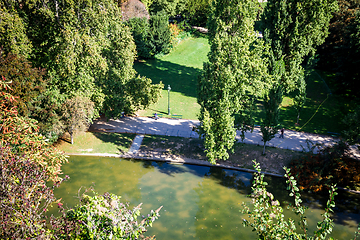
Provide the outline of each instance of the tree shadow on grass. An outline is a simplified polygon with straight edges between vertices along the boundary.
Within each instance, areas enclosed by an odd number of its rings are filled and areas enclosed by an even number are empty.
[[[171,91],[178,92],[190,97],[197,97],[197,91],[196,93],[197,85],[197,78],[201,72],[201,70],[196,68],[184,66],[172,63],[167,61],[163,61],[158,59],[151,59],[144,62],[136,62],[134,65],[135,70],[142,76],[145,76],[151,79],[154,84],[161,82],[163,82],[165,89],[167,89],[167,85],[171,85]]]

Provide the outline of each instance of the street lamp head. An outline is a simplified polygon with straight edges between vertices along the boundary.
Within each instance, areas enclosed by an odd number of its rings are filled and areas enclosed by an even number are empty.
[[[172,90],[171,89],[170,85],[168,85],[168,91]]]

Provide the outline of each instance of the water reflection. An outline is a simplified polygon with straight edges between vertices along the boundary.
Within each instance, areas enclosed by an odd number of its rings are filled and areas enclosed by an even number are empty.
[[[73,196],[77,195],[78,189],[82,186],[89,187],[93,182],[98,193],[110,192],[121,196],[124,202],[129,201],[133,207],[143,201],[143,214],[162,205],[161,216],[149,230],[148,235],[156,235],[158,239],[256,239],[256,235],[248,228],[242,227],[242,216],[239,212],[242,202],[251,202],[247,195],[251,193],[252,174],[248,173],[212,167],[207,167],[192,165],[175,165],[162,162],[146,161],[132,161],[115,158],[85,157],[71,156],[68,164],[63,166],[63,172],[72,178],[56,190],[55,194],[62,197],[69,206],[74,206],[77,200]],[[356,228],[356,222],[360,222],[359,203],[359,196],[340,193],[338,199],[334,217],[336,225],[333,237],[340,239],[351,239]],[[326,201],[325,197],[308,194],[304,196],[304,200],[310,207],[307,214],[309,223],[316,228],[316,222],[320,220],[323,206]],[[288,196],[284,180],[280,178],[266,178],[271,192],[281,201],[284,206],[286,201],[293,201]],[[285,215],[295,217],[291,212],[285,212]],[[311,227],[310,231],[316,230]]]

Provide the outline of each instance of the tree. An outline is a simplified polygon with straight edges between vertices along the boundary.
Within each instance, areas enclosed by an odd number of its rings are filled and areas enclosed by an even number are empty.
[[[150,12],[152,15],[162,11],[166,11],[164,12],[169,16],[175,16],[182,13],[184,10],[186,6],[186,4],[188,0],[152,0],[151,3],[151,5],[148,5],[150,10]]]
[[[192,25],[199,26],[206,26],[207,21],[210,14],[211,5],[213,1],[214,0],[188,0],[186,6],[186,8],[185,15],[187,19]]]
[[[323,43],[328,33],[328,28],[329,22],[336,7],[336,0],[293,0],[289,1],[283,0],[279,1],[269,0],[262,15],[263,29],[265,41],[269,42],[273,55],[275,61],[284,60],[285,70],[278,84],[284,86],[284,92],[289,92],[294,91],[298,87],[300,91],[295,100],[299,118],[300,111],[305,101],[306,83],[304,82],[305,74],[302,64],[307,55],[314,56],[317,46]],[[282,102],[275,99],[271,101],[278,103],[277,109]],[[269,65],[269,71],[272,71],[273,66]],[[277,94],[268,96],[280,97]]]
[[[212,9],[208,26],[209,30],[209,41],[211,46],[211,50],[209,54],[209,63],[204,63],[203,74],[199,77],[198,90],[198,102],[201,107],[200,111],[201,133],[205,140],[205,147],[209,161],[214,164],[217,159],[226,160],[229,156],[227,151],[232,149],[235,139],[236,132],[234,120],[234,114],[240,112],[245,113],[245,109],[253,99],[262,95],[266,86],[270,80],[267,76],[266,66],[261,57],[267,49],[263,44],[261,40],[257,38],[254,28],[254,21],[256,18],[258,5],[256,1],[249,0],[245,1],[226,0],[228,1],[214,1],[214,5]]]
[[[117,112],[128,111],[132,112],[150,104],[159,96],[161,85],[153,86],[149,79],[138,77],[132,65],[135,57],[135,47],[129,28],[124,25],[121,20],[121,12],[113,0],[99,0],[91,1],[87,0],[75,1],[70,0],[62,1],[40,1],[22,2],[10,0],[0,6],[13,15],[8,16],[19,16],[19,20],[25,27],[18,30],[20,36],[22,30],[30,42],[31,50],[27,56],[34,66],[43,68],[47,70],[48,86],[43,94],[40,105],[42,114],[36,112],[36,118],[41,121],[41,125],[44,130],[52,135],[57,134],[62,129],[59,123],[62,114],[61,107],[66,101],[74,96],[80,96],[90,99],[94,104],[94,116],[97,116],[100,111],[108,115],[112,115],[108,110],[113,111],[116,106],[110,107],[105,98],[116,99],[122,101],[117,107],[122,107]],[[135,101],[131,91],[136,87],[145,87],[135,91],[147,93]],[[7,49],[15,49],[17,45],[12,42]],[[121,94],[121,99],[115,96],[109,94]],[[110,84],[114,79],[116,87]],[[147,95],[150,91],[154,97]],[[113,92],[120,89],[120,92]]]
[[[89,127],[91,123],[91,119],[93,118],[94,110],[94,104],[89,98],[78,96],[72,98],[67,100],[66,101],[63,107],[63,116],[64,128],[69,132],[71,139],[71,144],[73,144],[73,137],[76,131],[85,131]]]
[[[351,145],[358,143],[359,143],[360,139],[360,108],[359,106],[352,112],[347,114],[343,120],[344,121],[342,121],[345,126],[345,130],[343,132],[343,136],[345,141],[349,143]]]
[[[20,16],[19,14],[14,8],[11,3],[7,3],[7,7],[5,7],[5,3],[0,3],[0,48],[4,51],[4,55],[10,53],[21,56],[26,58],[30,56],[32,52],[32,45],[26,33],[26,28],[27,28],[26,24]]]
[[[158,11],[155,15],[151,15],[150,19],[150,23],[149,36],[150,48],[155,50],[155,54],[160,53],[166,54],[170,52],[171,46],[171,33],[169,27],[168,15],[163,11],[159,12]]]
[[[14,54],[10,53],[6,56],[4,56],[0,49],[0,75],[7,79],[11,79],[10,88],[7,89],[11,91],[11,95],[18,97],[17,101],[13,104],[16,104],[19,115],[24,116],[33,116],[33,112],[38,111],[42,95],[45,91],[47,83],[43,77],[46,71],[39,69],[33,68],[31,63],[22,57]]]
[[[270,73],[272,78],[274,82],[271,88],[268,92],[264,94],[263,100],[263,104],[265,112],[265,117],[262,121],[261,126],[262,139],[264,144],[263,154],[265,154],[265,148],[267,142],[274,138],[279,129],[279,121],[278,123],[279,115],[279,107],[282,101],[284,88],[281,84],[281,80],[285,72],[285,64],[282,59],[277,61],[274,58],[272,52],[266,57],[270,58],[268,65],[269,70],[270,68]]]
[[[336,9],[336,0],[297,0],[285,1],[269,0],[262,15],[263,29],[267,33],[263,35],[266,40],[271,40],[270,44],[276,61],[283,59],[285,63],[285,73],[281,81],[285,88],[286,92],[293,91],[298,81],[303,78],[304,73],[301,65],[307,55],[314,55],[317,46],[323,43],[328,34],[328,25],[333,13]]]
[[[324,43],[318,47],[319,61],[318,68],[335,73],[335,79],[334,83],[337,93],[344,94],[350,94],[353,96],[359,96],[358,91],[355,90],[357,86],[357,82],[360,73],[358,68],[360,48],[358,44],[359,40],[359,22],[360,2],[356,0],[338,0],[339,9],[333,13],[333,17],[330,22],[329,29],[329,36],[326,38]]]
[[[330,217],[330,214],[335,206],[334,198],[337,194],[335,190],[336,186],[332,186],[329,192],[329,199],[326,206],[322,221],[317,223],[317,229],[314,233],[314,236],[309,236],[307,229],[307,221],[305,215],[306,207],[302,206],[302,201],[296,181],[293,176],[291,176],[288,169],[284,168],[286,172],[285,175],[290,193],[289,195],[294,197],[294,203],[291,208],[294,213],[300,217],[298,224],[292,219],[284,220],[283,209],[280,205],[279,201],[275,200],[272,194],[267,191],[266,187],[267,183],[263,181],[264,176],[261,171],[259,164],[254,161],[255,165],[254,166],[257,172],[254,177],[253,187],[252,185],[253,194],[252,192],[254,208],[251,211],[248,206],[243,203],[243,208],[242,213],[248,214],[249,219],[244,219],[243,224],[251,228],[256,231],[260,239],[325,239],[328,234],[332,232],[333,226],[333,221]],[[298,225],[302,228],[298,231],[296,225]],[[360,223],[359,228],[356,234],[360,234]]]
[[[136,47],[137,53],[137,57],[142,58],[151,58],[155,54],[155,50],[150,46],[149,35],[149,22],[147,18],[130,18],[126,23],[126,24],[131,30],[132,36],[133,36]]]
[[[266,143],[275,137],[275,134],[278,132],[279,128],[278,117],[279,119],[279,106],[282,100],[282,92],[283,90],[281,86],[277,85],[276,85],[265,95],[263,103],[264,103],[265,115],[265,119],[263,119],[260,127],[261,129],[263,144],[263,154],[265,154],[265,151]]]

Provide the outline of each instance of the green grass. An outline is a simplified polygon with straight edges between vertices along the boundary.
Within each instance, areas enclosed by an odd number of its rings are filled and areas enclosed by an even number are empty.
[[[323,80],[325,76],[320,72],[314,71],[307,81],[307,99],[303,110],[301,111],[300,116],[299,126],[295,126],[297,113],[294,107],[291,105],[281,108],[281,113],[280,120],[284,126],[288,129],[298,130],[322,134],[326,134],[329,132],[341,133],[343,129],[341,121],[348,112],[351,105],[349,101],[341,97],[331,93],[331,90]],[[293,96],[289,96],[290,99]]]
[[[162,92],[162,97],[158,103],[151,105],[148,109],[139,112],[140,116],[152,116],[155,112],[167,114],[168,110],[168,91],[166,90],[169,84],[171,85],[170,102],[171,114],[179,114],[185,119],[197,119],[200,107],[197,103],[197,77],[200,73],[204,62],[207,61],[207,54],[210,49],[207,39],[199,37],[200,38],[188,38],[175,47],[170,54],[151,60],[136,63],[134,67],[138,71],[140,75],[146,76],[152,79],[154,83],[163,82],[165,88]],[[293,106],[293,99],[294,95],[285,96],[282,105],[280,113],[280,124],[287,129],[323,134],[330,132],[340,133],[343,130],[341,121],[348,111],[354,104],[340,96],[333,94],[328,94],[334,90],[331,81],[331,74],[321,71],[312,72],[312,74],[307,81],[307,101],[300,115],[299,127],[295,125],[297,114],[296,110]],[[255,116],[256,124],[260,124],[263,114],[261,101],[258,104],[258,111]],[[324,79],[328,84],[324,83]]]
[[[79,154],[86,153],[98,153],[119,154],[126,153],[129,149],[136,134],[116,133],[112,133],[90,132],[86,132],[76,135],[74,138],[74,144],[69,143],[69,137],[65,136],[59,140],[55,145],[55,147],[67,153],[75,153]]]
[[[158,103],[152,105],[147,109],[138,113],[142,116],[152,116],[155,112],[168,114],[168,91],[166,90],[169,84],[171,86],[170,97],[170,102],[171,114],[179,114],[185,119],[197,119],[200,107],[197,103],[197,95],[196,91],[197,87],[197,77],[200,73],[204,62],[207,61],[207,54],[210,49],[207,38],[188,38],[180,43],[170,54],[155,59],[143,61],[135,63],[134,67],[140,75],[148,77],[152,79],[153,83],[159,83],[160,81],[164,83],[165,88],[162,92],[162,97]]]

